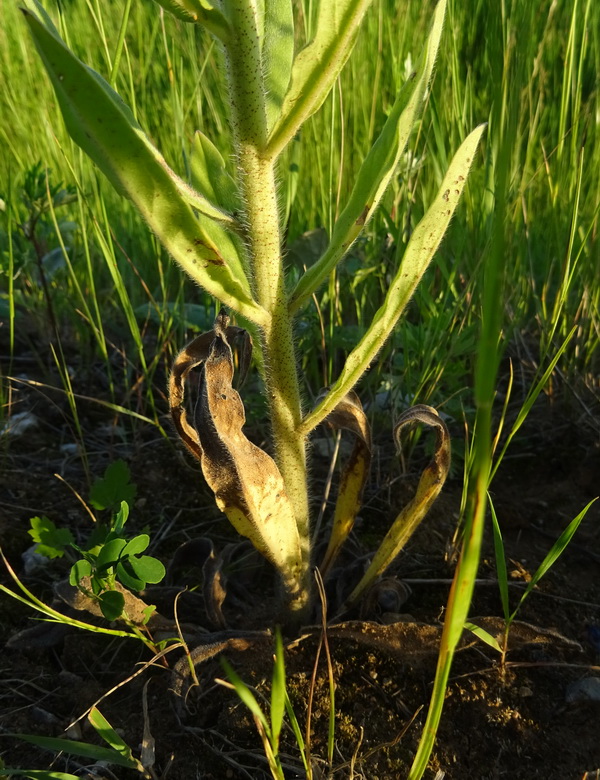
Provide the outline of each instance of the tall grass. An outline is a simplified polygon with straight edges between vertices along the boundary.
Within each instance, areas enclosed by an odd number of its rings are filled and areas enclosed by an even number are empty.
[[[600,10],[591,0],[531,4],[518,0],[493,4],[475,1],[468,6],[452,2],[430,105],[388,201],[347,264],[321,293],[314,309],[306,313],[299,334],[311,393],[335,371],[348,340],[353,340],[381,302],[397,242],[405,241],[435,193],[452,149],[474,124],[491,117],[488,156],[496,144],[500,112],[511,131],[507,167],[503,302],[504,340],[524,339],[533,364],[544,363],[575,323],[579,327],[562,365],[569,381],[593,384],[598,365],[598,222],[600,179],[598,80]],[[0,0],[4,24],[0,33],[0,75],[4,86],[0,99],[0,189],[13,218],[2,217],[2,295],[8,296],[9,228],[13,245],[22,211],[18,197],[24,174],[38,160],[51,171],[49,180],[77,186],[80,198],[69,210],[77,227],[68,248],[69,268],[52,281],[61,325],[81,337],[92,328],[95,354],[107,360],[107,337],[117,338],[141,375],[151,376],[154,354],[145,354],[143,334],[150,320],[158,335],[154,348],[160,354],[176,331],[179,342],[187,319],[183,301],[211,306],[211,300],[178,275],[152,237],[66,136],[51,89],[27,41],[14,0]],[[150,2],[131,5],[118,70],[114,71],[126,3],[73,0],[57,16],[62,33],[87,62],[114,81],[170,164],[186,174],[193,131],[200,128],[224,148],[227,142],[226,104],[220,78],[223,65],[217,48],[203,32],[178,23]],[[329,229],[357,170],[423,40],[430,13],[417,4],[380,0],[369,14],[349,64],[323,110],[314,117],[282,165],[287,177],[281,196],[289,209],[288,242],[315,228]],[[372,390],[392,388],[396,402],[457,400],[450,413],[473,402],[463,391],[470,381],[480,309],[477,303],[493,205],[493,166],[486,166],[488,197],[482,210],[476,177],[440,251],[437,265],[413,300],[409,316],[371,375]],[[44,301],[34,269],[14,252],[14,300],[43,317]],[[309,28],[315,3],[305,3],[305,26]],[[327,354],[325,373],[318,346],[323,336]],[[307,248],[304,263],[313,261]]]

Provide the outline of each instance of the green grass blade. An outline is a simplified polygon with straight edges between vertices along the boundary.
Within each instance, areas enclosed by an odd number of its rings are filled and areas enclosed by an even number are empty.
[[[527,597],[553,565],[568,545],[588,511],[598,498],[596,497],[589,502],[584,508],[569,524],[556,541],[532,577],[521,597],[517,607],[511,616],[511,621],[515,617],[522,604]]]
[[[118,734],[107,720],[96,707],[93,707],[87,716],[90,723],[102,739],[115,751],[121,755],[124,759],[135,762],[131,749]]]
[[[46,770],[27,770],[11,769],[3,767],[0,770],[0,778],[3,776],[17,776],[29,778],[33,778],[36,780],[81,780],[80,776],[78,776],[68,773],[48,771]]]
[[[133,757],[127,758],[115,750],[77,741],[65,739],[23,734],[10,734],[10,736],[45,749],[93,759],[97,761],[104,761],[115,765],[133,769],[139,768],[139,764]]]
[[[277,157],[305,121],[320,108],[345,64],[353,48],[360,23],[372,0],[336,0],[336,2],[320,2],[316,32],[312,41],[298,53],[293,64],[290,84],[281,111],[281,116],[274,128],[268,141],[266,153],[272,157]]]
[[[437,4],[430,34],[420,58],[417,69],[404,84],[392,108],[380,135],[368,153],[358,173],[355,184],[347,204],[334,226],[330,243],[325,253],[300,279],[290,298],[290,311],[294,313],[305,304],[333,270],[371,219],[388,187],[406,147],[412,130],[422,108],[426,89],[430,81],[437,55],[445,17],[446,0],[442,0]]]
[[[262,726],[268,739],[272,743],[270,727],[266,717],[254,695],[249,688],[234,670],[227,660],[223,658],[220,661],[230,682],[233,686],[236,693],[240,699],[250,711],[253,716]]]
[[[49,622],[55,622],[73,626],[97,633],[101,633],[113,636],[126,637],[133,637],[134,635],[127,631],[123,631],[115,629],[110,629],[83,622],[66,616],[45,604],[35,596],[20,580],[10,565],[0,547],[0,555],[8,572],[15,583],[24,594],[23,597],[0,583],[0,591],[20,602],[32,609],[45,615]]]
[[[272,680],[271,697],[271,731],[273,739],[273,749],[276,754],[278,752],[279,740],[283,722],[283,718],[285,710],[286,684],[286,680],[284,651],[280,628],[277,628],[275,635],[275,655]]]
[[[490,477],[490,482],[492,481],[500,465],[507,450],[518,431],[525,421],[535,402],[542,391],[547,384],[560,358],[578,329],[578,325],[575,325],[564,340],[559,349],[538,382],[530,389],[504,444],[494,464]]]
[[[25,0],[27,7],[23,12],[37,48],[52,82],[67,128],[74,141],[89,155],[120,193],[131,199],[150,226],[183,269],[209,292],[227,305],[256,322],[264,321],[264,312],[254,301],[241,262],[233,243],[219,224],[208,218],[195,217],[187,201],[192,200],[198,209],[198,200],[191,191],[170,169],[160,154],[151,144],[120,97],[101,76],[78,60],[64,44],[34,0]]]
[[[496,638],[484,629],[468,621],[464,623],[464,628],[472,633],[492,648],[502,654],[502,649]]]
[[[406,248],[402,261],[388,290],[383,304],[378,310],[366,333],[348,357],[340,375],[325,398],[304,420],[301,429],[306,435],[329,415],[361,377],[382,347],[395,326],[431,261],[443,237],[464,188],[472,162],[485,126],[480,124],[463,142],[453,159],[435,199],[415,230]]]
[[[503,540],[501,531],[491,496],[488,494],[488,500],[491,512],[496,566],[500,595],[504,616],[507,622],[510,618],[509,594],[508,589],[508,575],[505,556]]]

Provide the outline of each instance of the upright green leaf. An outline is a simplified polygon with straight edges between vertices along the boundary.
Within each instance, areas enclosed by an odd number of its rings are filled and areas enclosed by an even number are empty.
[[[340,375],[323,401],[303,420],[302,431],[307,434],[330,414],[359,379],[380,350],[392,331],[428,267],[441,241],[459,201],[485,125],[481,125],[472,132],[462,144],[453,159],[435,199],[411,236],[400,265],[387,293],[383,304],[376,313],[374,318],[366,333],[348,357]]]
[[[149,141],[123,101],[104,79],[77,59],[65,45],[36,0],[24,0],[27,6],[23,11],[37,48],[52,82],[67,128],[74,141],[90,156],[119,192],[132,200],[149,225],[180,265],[210,293],[253,321],[260,323],[265,320],[265,313],[253,300],[249,284],[235,246],[225,230],[213,219],[200,215],[196,218],[189,204],[195,194],[169,168],[160,154]],[[194,206],[198,208],[197,197]]]
[[[87,716],[90,723],[99,735],[110,747],[121,755],[125,759],[129,761],[134,761],[131,749],[113,728],[108,721],[96,707],[93,707]]]
[[[596,502],[597,497],[589,502],[584,508],[569,524],[556,541],[532,577],[522,595],[518,605],[511,616],[511,621],[515,617],[522,604],[529,594],[557,560],[568,545],[591,506]]]
[[[361,167],[348,202],[334,226],[330,243],[324,255],[300,279],[290,298],[290,312],[295,312],[304,304],[333,270],[372,217],[397,169],[400,159],[407,145],[411,132],[423,106],[426,88],[430,81],[438,51],[445,16],[446,0],[440,0],[436,8],[431,30],[416,71],[403,86],[392,108],[380,135],[370,150]]]
[[[315,36],[309,44],[299,52],[294,61],[289,88],[285,96],[279,120],[273,129],[268,142],[267,153],[275,158],[293,137],[304,122],[320,108],[352,51],[360,23],[372,0],[336,0],[320,2]]]
[[[241,205],[239,193],[235,182],[228,172],[225,161],[219,151],[210,139],[200,131],[196,131],[192,145],[191,166],[192,181],[197,189],[206,194],[207,197],[221,208],[231,212],[238,211]]]
[[[290,81],[294,56],[294,21],[292,0],[266,0],[264,12],[264,33],[262,55],[266,99],[267,129],[271,130],[279,118],[281,110]]]
[[[270,711],[271,723],[271,731],[273,739],[273,747],[275,752],[278,752],[280,732],[282,728],[285,709],[286,683],[285,664],[283,643],[279,627],[276,628],[275,635],[275,653],[273,669],[271,693],[271,707]]]

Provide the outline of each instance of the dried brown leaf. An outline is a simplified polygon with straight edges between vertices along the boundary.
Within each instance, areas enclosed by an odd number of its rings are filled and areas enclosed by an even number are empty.
[[[171,411],[175,425],[185,445],[200,461],[205,479],[215,494],[216,503],[239,533],[249,538],[257,549],[277,567],[290,597],[295,597],[302,565],[299,537],[293,508],[285,490],[282,476],[272,458],[248,439],[243,432],[245,413],[241,398],[232,385],[234,370],[232,351],[228,339],[232,334],[226,313],[221,312],[215,322],[210,346],[204,333],[181,352],[174,365],[170,388]],[[192,368],[201,364],[200,395],[196,408],[195,425],[190,424],[184,404],[185,380]]]

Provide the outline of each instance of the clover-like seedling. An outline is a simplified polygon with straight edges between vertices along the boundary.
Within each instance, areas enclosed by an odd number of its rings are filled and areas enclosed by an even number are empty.
[[[115,588],[115,582],[119,582],[130,590],[139,591],[144,590],[149,582],[153,584],[160,582],[165,577],[165,567],[157,558],[141,554],[149,547],[150,539],[149,534],[139,534],[129,540],[125,539],[123,529],[129,514],[129,506],[123,501],[103,541],[86,550],[74,546],[83,557],[71,567],[69,581],[92,599],[97,600],[104,616],[110,620],[115,620],[122,616],[125,603],[124,594]]]

